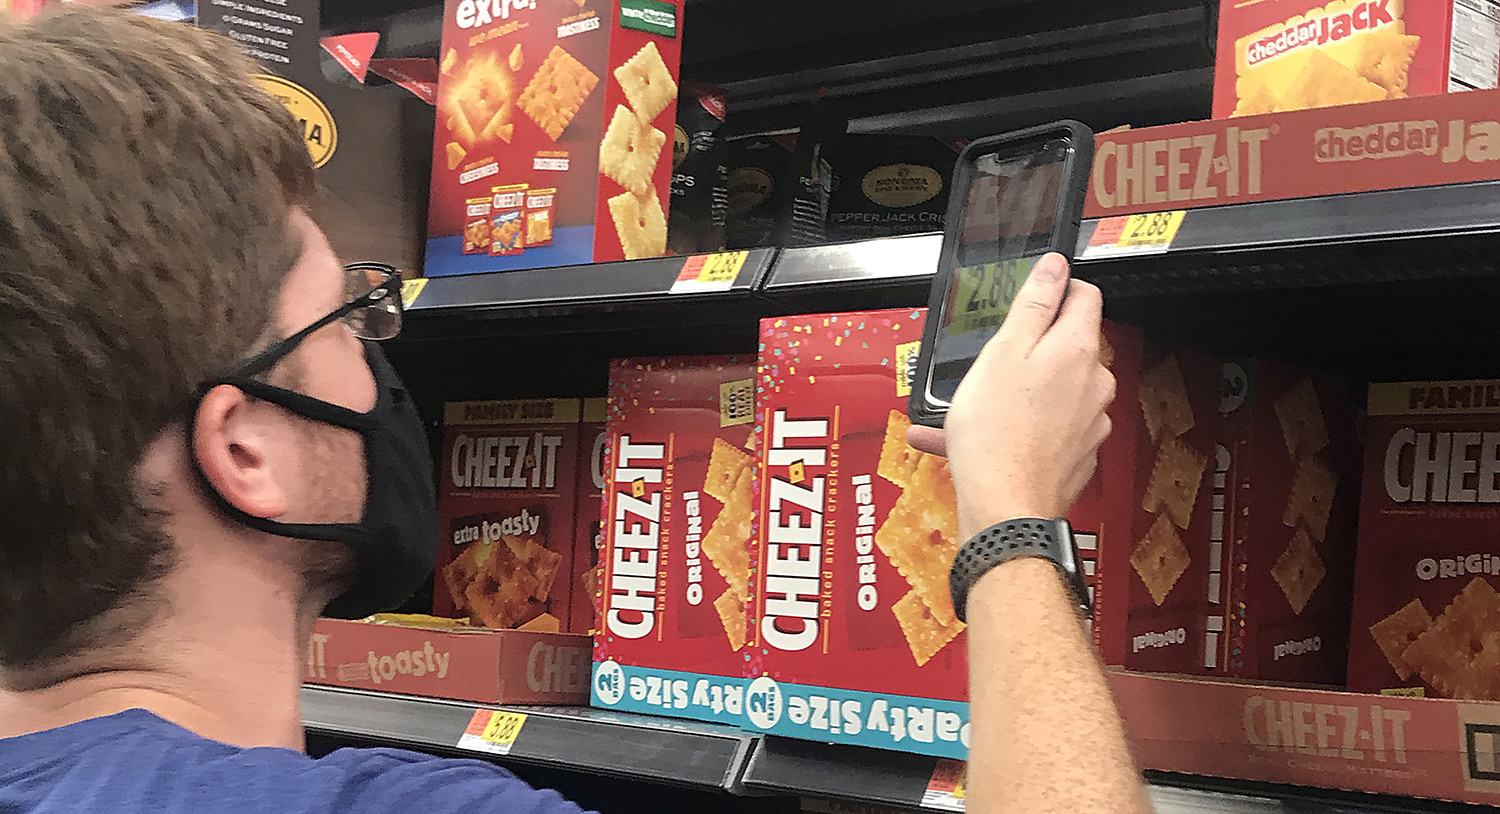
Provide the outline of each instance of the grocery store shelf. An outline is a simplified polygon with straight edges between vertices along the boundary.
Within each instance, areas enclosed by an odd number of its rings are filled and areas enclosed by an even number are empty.
[[[505,710],[525,713],[527,717],[508,755],[500,758],[459,748],[459,741],[477,710],[503,708],[468,703],[305,685],[301,697],[304,726],[309,733],[353,742],[400,746],[436,753],[569,769],[629,779],[709,790],[736,790],[740,773],[754,739],[738,729],[576,707],[503,706]]]
[[[808,247],[790,248],[783,251],[766,280],[765,291],[772,295],[803,289],[861,288],[881,286],[928,285],[937,267],[942,241],[941,234],[932,233]]]
[[[531,314],[564,311],[600,310],[651,303],[682,303],[710,299],[720,301],[750,297],[770,267],[776,250],[767,248],[751,250],[736,280],[725,291],[672,291],[688,258],[679,256],[594,264],[429,278],[422,292],[407,308],[414,315],[461,311],[468,315],[498,315]]]

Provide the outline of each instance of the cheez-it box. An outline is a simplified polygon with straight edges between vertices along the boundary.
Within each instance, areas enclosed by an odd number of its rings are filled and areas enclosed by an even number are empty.
[[[967,664],[964,630],[951,601],[948,574],[960,540],[955,492],[946,461],[908,446],[906,406],[920,347],[925,308],[770,318],[761,322],[756,437],[760,460],[753,616],[759,619],[749,646],[746,722],[752,729],[786,736],[961,758],[968,747]],[[1128,431],[1105,444],[1098,473],[1072,512],[1088,582],[1100,611],[1094,632],[1119,658],[1124,571],[1133,496],[1132,376],[1124,376],[1127,399],[1112,417]],[[1140,354],[1138,335],[1111,324],[1106,327],[1105,362],[1133,372]]]
[[[1355,427],[1357,392],[1344,378],[1318,370],[1271,361],[1225,359],[1220,411],[1226,414],[1227,439],[1221,444],[1231,455],[1223,533],[1231,613],[1226,652],[1228,673],[1234,677],[1332,685],[1343,684],[1347,651],[1347,622],[1352,586],[1359,489],[1357,474],[1361,452]]]
[[[593,706],[737,724],[743,711],[743,668],[749,619],[750,566],[754,499],[754,367],[750,357],[715,356],[615,360],[611,363],[606,428],[604,543],[599,591],[599,620],[594,639]]]
[[[666,253],[666,208],[672,171],[668,135],[674,128],[680,48],[680,4],[675,0],[447,0],[443,25],[425,273],[429,276],[546,267],[658,256]]]
[[[1469,700],[1500,700],[1500,507],[1500,380],[1374,384],[1370,386],[1348,675],[1350,690],[1400,692]]]
[[[597,591],[602,567],[599,560],[599,548],[602,543],[602,518],[605,488],[605,455],[608,438],[605,422],[606,398],[584,399],[579,448],[582,457],[577,470],[574,569],[575,578],[572,614],[568,628],[571,632],[590,633],[594,632]]]
[[[439,474],[440,548],[434,597],[434,615],[448,617],[467,617],[487,627],[501,629],[518,628],[558,631],[568,622],[572,608],[576,470],[580,460],[579,437],[580,402],[575,399],[537,399],[529,400],[454,402],[446,404]]]
[[[1310,0],[1221,0],[1213,114],[1216,119],[1494,87],[1500,82],[1500,23],[1491,4],[1462,0]]]

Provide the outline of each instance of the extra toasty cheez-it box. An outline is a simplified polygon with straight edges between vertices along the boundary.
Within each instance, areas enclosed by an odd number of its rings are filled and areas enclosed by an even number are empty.
[[[575,536],[575,473],[580,460],[579,437],[580,402],[576,399],[536,399],[528,400],[453,402],[446,404],[439,473],[439,513],[441,538],[434,598],[434,615],[445,617],[470,617],[474,622],[496,629],[520,628],[557,631],[567,626],[572,607]]]
[[[1500,78],[1500,44],[1492,9],[1481,9],[1463,0],[1228,0],[1221,0],[1213,117],[1224,118],[1495,87]]]
[[[604,544],[599,591],[599,627],[594,636],[593,706],[739,725],[742,719],[744,653],[748,627],[754,486],[752,433],[754,422],[754,367],[750,357],[713,356],[613,360],[606,421]]]
[[[906,405],[919,352],[925,308],[764,319],[761,323],[756,436],[760,460],[754,598],[745,708],[749,728],[780,735],[962,759],[968,747],[967,667],[964,624],[955,617],[947,575],[960,540],[955,492],[945,460],[908,447]],[[1123,608],[1109,574],[1122,583],[1133,483],[1131,433],[1127,432],[1105,450],[1100,472],[1073,511],[1087,580],[1101,607]],[[1106,327],[1106,362],[1133,370],[1139,355],[1139,338],[1127,328]],[[1118,641],[1121,625],[1099,618],[1095,630]],[[1132,390],[1115,419],[1129,427]],[[1101,551],[1117,554],[1113,572]]]
[[[666,202],[669,198],[672,154],[666,143],[674,127],[680,48],[680,3],[675,0],[446,0],[443,26],[425,271],[428,276],[547,267],[659,256],[666,253]]]
[[[1348,672],[1350,690],[1387,691],[1474,700],[1500,700],[1500,502],[1500,380],[1371,384],[1369,392],[1366,448]]]

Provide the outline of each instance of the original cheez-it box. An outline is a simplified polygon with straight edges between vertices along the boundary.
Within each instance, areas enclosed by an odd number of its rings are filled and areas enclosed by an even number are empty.
[[[674,127],[680,48],[680,4],[674,0],[448,0],[445,5],[425,270],[428,276],[535,268],[660,256],[666,253],[666,213],[671,171],[671,151],[664,148]]]
[[[749,728],[778,735],[955,758],[966,757],[968,742],[966,626],[956,618],[949,587],[948,572],[960,544],[955,490],[945,461],[908,446],[906,406],[919,353],[925,308],[770,318],[761,322],[756,437],[760,460],[754,609],[745,706]],[[1097,605],[1094,633],[1111,660],[1122,656],[1124,582],[1134,483],[1133,374],[1141,353],[1139,336],[1126,327],[1107,325],[1103,354],[1108,365],[1131,373],[1120,378],[1125,395],[1110,416],[1123,430],[1101,452],[1101,467],[1068,517],[1074,522],[1088,583]]]
[[[1241,0],[1221,0],[1213,114],[1217,119],[1495,87],[1500,80],[1500,26],[1493,3],[1464,0],[1268,0],[1247,3]]]
[[[714,356],[614,360],[611,365],[606,431],[604,535],[591,700],[594,706],[740,725],[743,711],[743,668],[748,627],[754,490],[752,431],[754,423],[754,367],[750,357]]]
[[[575,472],[580,459],[579,436],[580,401],[574,399],[537,399],[529,400],[453,402],[445,405],[444,435],[440,463],[439,515],[441,536],[433,614],[444,617],[467,616],[488,628],[560,631],[567,623],[571,614],[575,519]]]
[[[574,559],[574,596],[572,614],[568,629],[572,632],[592,634],[596,629],[597,596],[600,576],[603,571],[599,555],[602,544],[602,522],[605,488],[605,459],[608,437],[605,421],[607,402],[606,398],[588,398],[583,401],[582,422],[580,426],[580,450],[582,457],[579,464],[576,492],[576,523]]]
[[[1371,384],[1369,394],[1365,460],[1348,669],[1349,689],[1416,694],[1471,700],[1500,701],[1500,530],[1500,380]]]

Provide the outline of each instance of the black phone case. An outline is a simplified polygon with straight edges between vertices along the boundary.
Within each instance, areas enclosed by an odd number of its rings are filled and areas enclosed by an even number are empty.
[[[938,268],[929,297],[929,310],[908,403],[908,413],[913,423],[942,428],[948,407],[930,401],[927,397],[932,353],[940,321],[939,316],[955,271],[955,254],[962,225],[962,211],[974,171],[975,157],[1001,147],[1065,136],[1071,140],[1074,148],[1071,157],[1064,167],[1056,224],[1047,251],[1059,252],[1072,261],[1078,238],[1087,186],[1093,163],[1094,133],[1085,125],[1071,119],[975,140],[963,150],[957,160],[950,193],[943,241]]]

